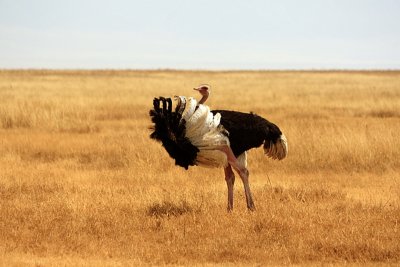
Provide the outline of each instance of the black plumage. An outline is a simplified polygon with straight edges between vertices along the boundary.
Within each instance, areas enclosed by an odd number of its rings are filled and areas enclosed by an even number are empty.
[[[154,126],[152,127],[153,131],[150,136],[153,139],[160,141],[170,156],[175,160],[175,164],[186,169],[190,166],[196,165],[196,157],[199,149],[191,143],[189,139],[185,136],[186,132],[186,121],[182,118],[182,114],[178,111],[180,107],[179,104],[173,112],[172,109],[172,102],[171,98],[160,97],[153,100],[153,108],[149,113]],[[258,147],[264,144],[264,149],[268,149],[280,140],[282,133],[276,125],[261,117],[253,113],[245,113],[236,111],[222,110],[211,111],[215,116],[218,112],[221,116],[220,123],[227,132],[232,151],[236,157],[250,149]]]
[[[282,133],[276,125],[261,117],[253,113],[247,113],[225,110],[211,110],[213,114],[221,113],[221,122],[220,122],[229,133],[230,146],[235,156],[237,157],[249,149],[259,147],[264,143],[264,147],[268,149],[270,145],[275,144],[279,139]]]
[[[175,111],[172,111],[172,102],[170,98],[165,98],[161,97],[159,98],[154,98],[153,103],[153,109],[148,112],[154,125],[151,129],[155,130],[151,133],[150,138],[160,141],[170,156],[175,159],[175,164],[186,169],[190,166],[195,165],[195,160],[199,149],[192,144],[189,139],[185,137],[186,130],[185,123],[186,125],[185,119],[181,120],[181,114],[177,112],[178,106]]]

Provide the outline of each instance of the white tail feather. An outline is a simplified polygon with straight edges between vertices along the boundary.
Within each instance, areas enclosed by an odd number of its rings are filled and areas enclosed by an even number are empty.
[[[269,148],[264,148],[265,154],[271,158],[280,160],[286,157],[288,153],[288,149],[287,140],[284,134],[282,134],[278,140],[274,143],[271,142],[268,147]]]

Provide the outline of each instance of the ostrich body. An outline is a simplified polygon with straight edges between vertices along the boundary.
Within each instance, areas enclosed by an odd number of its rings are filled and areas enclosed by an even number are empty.
[[[286,138],[277,126],[256,114],[225,110],[212,110],[204,104],[209,95],[208,86],[201,86],[197,89],[203,97],[198,104],[195,98],[178,96],[173,99],[176,103],[174,111],[172,110],[173,102],[171,98],[154,98],[153,103],[154,108],[149,112],[153,123],[151,138],[160,141],[170,156],[175,159],[175,164],[186,169],[190,166],[198,165],[209,167],[223,167],[228,189],[228,210],[233,210],[233,189],[235,178],[232,168],[238,173],[243,183],[246,197],[247,207],[251,210],[255,209],[249,184],[249,173],[247,169],[247,150],[264,145],[265,154],[271,158],[280,160],[286,157],[288,151]]]

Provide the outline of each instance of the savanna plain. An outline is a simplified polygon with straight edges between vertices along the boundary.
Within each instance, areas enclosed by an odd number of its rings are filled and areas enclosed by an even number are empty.
[[[0,72],[0,266],[58,266],[217,265],[232,266],[299,265],[398,265],[400,259],[400,72],[290,72],[124,71],[98,71],[4,70]],[[278,125],[288,138],[289,156],[281,161],[273,161],[265,156],[262,149],[251,150],[248,156],[250,183],[256,206],[254,213],[246,209],[243,186],[237,175],[235,186],[235,204],[233,212],[227,213],[227,191],[223,170],[192,167],[187,171],[176,166],[160,144],[149,138],[151,124],[148,115],[154,97],[181,95],[200,97],[191,88],[205,82],[212,86],[211,98],[206,103],[213,109],[226,109],[257,113]]]

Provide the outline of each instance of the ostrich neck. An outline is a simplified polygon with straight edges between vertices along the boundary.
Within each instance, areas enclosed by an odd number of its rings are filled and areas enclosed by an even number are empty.
[[[204,103],[208,98],[209,95],[207,94],[208,95],[203,95],[200,101],[199,100],[199,104],[204,104]]]

